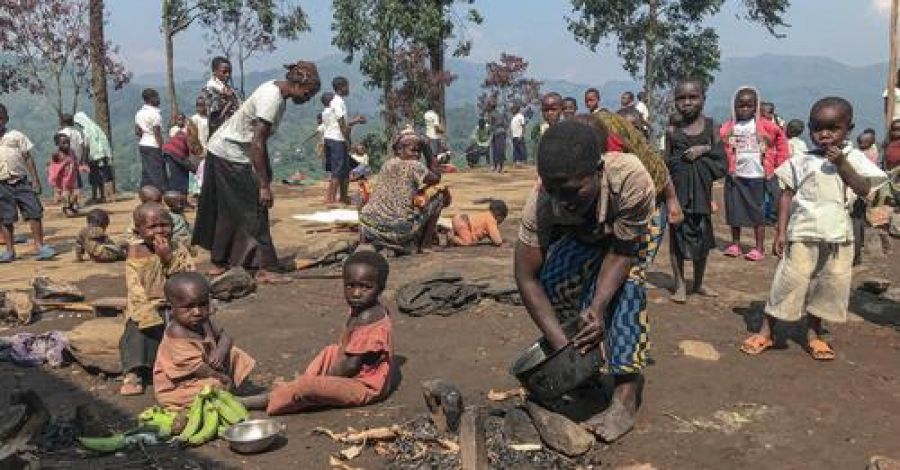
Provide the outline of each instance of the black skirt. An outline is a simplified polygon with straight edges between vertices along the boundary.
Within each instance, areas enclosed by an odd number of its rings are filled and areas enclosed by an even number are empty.
[[[678,258],[689,260],[701,260],[707,258],[710,251],[715,248],[715,239],[711,216],[707,214],[692,214],[688,213],[681,224],[673,227],[671,234],[671,250]]]
[[[210,259],[215,265],[223,267],[243,267],[247,269],[277,269],[278,260],[270,232],[268,209],[259,204],[259,186],[252,165],[229,162],[208,152],[205,162],[204,177],[193,234],[192,243],[210,251]]]
[[[726,175],[724,195],[726,218],[728,225],[732,227],[753,227],[765,225],[763,207],[765,196],[765,178],[744,178]]]

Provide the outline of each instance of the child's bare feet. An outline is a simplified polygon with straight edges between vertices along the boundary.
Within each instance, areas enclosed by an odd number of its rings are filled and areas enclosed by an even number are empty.
[[[679,304],[683,304],[687,302],[687,295],[686,286],[683,284],[675,288],[675,292],[671,294],[670,299],[671,301]]]
[[[224,266],[215,266],[207,271],[207,275],[211,277],[216,277],[221,275],[225,273],[228,269],[228,267]]]
[[[605,442],[610,443],[615,441],[633,429],[635,422],[635,418],[636,410],[628,407],[620,401],[617,400],[612,402],[607,409],[584,422],[583,425],[587,430]]]
[[[255,278],[257,283],[264,284],[285,284],[291,282],[291,278],[284,276],[268,271],[260,269],[256,274]]]
[[[693,292],[695,294],[704,297],[715,298],[719,296],[718,292],[705,286],[695,286]]]

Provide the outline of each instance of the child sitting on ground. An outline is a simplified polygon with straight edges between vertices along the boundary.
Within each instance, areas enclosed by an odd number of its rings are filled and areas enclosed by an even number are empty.
[[[106,233],[110,221],[108,213],[104,209],[94,208],[86,216],[87,226],[80,231],[76,238],[76,260],[80,262],[87,256],[92,262],[103,263],[122,261],[126,259],[127,244],[119,244],[113,241]]]
[[[165,298],[171,307],[170,322],[163,335],[153,370],[153,382],[156,399],[160,406],[173,411],[187,408],[198,393],[207,385],[220,389],[229,390],[240,386],[255,366],[255,361],[246,353],[233,345],[233,341],[218,324],[212,321],[213,310],[210,306],[210,285],[204,276],[195,272],[183,272],[175,274],[167,280],[164,286]]]
[[[77,210],[75,206],[75,193],[78,189],[78,163],[76,155],[71,148],[69,135],[61,133],[54,134],[54,142],[57,147],[57,151],[51,156],[51,161],[58,162],[58,167],[51,184],[53,187],[61,192],[61,199],[62,211],[68,218],[77,215]]]
[[[810,112],[809,127],[815,148],[804,155],[793,157],[774,172],[782,188],[776,237],[773,249],[775,255],[782,258],[776,270],[765,310],[767,316],[759,333],[753,334],[742,343],[741,351],[754,356],[773,346],[773,327],[776,320],[795,322],[807,316],[807,350],[814,360],[831,360],[836,356],[832,347],[822,339],[822,321],[846,322],[851,282],[854,236],[848,211],[849,189],[858,197],[864,198],[887,180],[886,175],[848,142],[847,137],[853,126],[853,108],[844,98],[828,97],[815,102]]]
[[[253,409],[265,409],[269,415],[279,415],[299,412],[322,407],[349,407],[362,406],[384,399],[391,390],[394,373],[391,318],[387,308],[378,300],[385,287],[390,269],[385,258],[375,252],[361,251],[349,256],[343,265],[343,287],[345,298],[350,308],[349,316],[339,342],[325,347],[308,366],[305,373],[288,382],[275,383],[270,393],[241,399],[247,407]]]
[[[166,191],[163,196],[163,199],[172,219],[173,224],[172,231],[172,237],[186,246],[189,246],[192,233],[190,225],[183,214],[187,203],[187,198],[185,193],[178,191]]]
[[[349,177],[351,182],[355,182],[358,187],[358,194],[355,201],[357,206],[361,207],[367,203],[371,194],[371,187],[368,179],[371,175],[371,168],[369,164],[369,157],[363,145],[358,143],[353,145],[350,154],[351,159],[357,164],[351,171]]]
[[[508,208],[505,202],[501,200],[491,199],[488,211],[480,212],[476,214],[458,214],[452,218],[452,232],[448,237],[448,244],[456,246],[474,246],[484,239],[488,239],[496,246],[503,245],[503,239],[499,227],[508,215]]]
[[[156,202],[145,202],[136,208],[133,214],[135,230],[139,241],[129,244],[125,266],[125,278],[127,293],[125,313],[126,325],[120,344],[122,367],[125,375],[120,395],[137,395],[143,393],[143,380],[154,364],[158,347],[164,331],[164,318],[161,310],[165,305],[163,289],[166,279],[175,273],[194,270],[194,264],[188,249],[172,238],[172,219],[166,208]]]

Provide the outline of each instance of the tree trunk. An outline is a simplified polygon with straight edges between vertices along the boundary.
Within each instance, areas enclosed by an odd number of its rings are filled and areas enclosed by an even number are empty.
[[[443,73],[445,65],[445,60],[443,38],[440,40],[428,45],[431,71],[433,76]],[[439,81],[433,86],[432,95],[432,99],[433,107],[440,118],[441,125],[444,127],[446,136],[447,128],[445,98],[445,87],[443,81]]]
[[[391,39],[390,32],[382,32],[379,38],[379,54],[386,62],[382,75],[380,79],[380,83],[383,93],[385,134],[389,146],[396,130],[396,115],[395,104],[392,99],[394,80],[394,68],[393,49],[391,46]]]
[[[645,53],[645,59],[644,76],[645,80],[644,89],[647,101],[645,104],[651,112],[653,108],[655,85],[655,70],[656,66],[655,61],[655,51],[658,7],[658,0],[648,0],[648,23],[644,41]]]
[[[169,17],[169,0],[163,0],[162,4],[163,6],[163,31],[165,47],[166,61],[166,74],[168,97],[170,104],[172,117],[177,116],[178,112],[178,106],[174,81],[174,70],[173,60],[174,54],[173,35],[171,21]]]
[[[237,53],[240,78],[240,88],[241,96],[246,97],[245,91],[244,70],[244,62],[245,58],[244,53],[244,46],[241,39],[240,24],[240,13],[235,20],[235,38],[237,39],[238,49],[238,55]]]
[[[104,62],[106,56],[104,30],[104,0],[89,0],[89,19],[90,57],[92,77],[91,81],[95,120],[104,132],[112,149],[112,138],[106,72]],[[109,157],[110,168],[114,169],[114,158],[112,153]],[[115,171],[111,183],[111,189],[115,192]]]

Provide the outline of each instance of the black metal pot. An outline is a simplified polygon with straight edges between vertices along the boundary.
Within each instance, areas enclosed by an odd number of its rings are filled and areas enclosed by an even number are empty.
[[[571,343],[554,352],[546,338],[541,338],[522,352],[512,364],[510,371],[530,393],[535,398],[540,401],[552,400],[574,389],[592,377],[599,375],[603,360],[600,347],[594,348],[584,355],[577,351]],[[564,330],[568,333],[573,330],[577,330],[577,323],[574,327],[570,324],[564,326]]]

